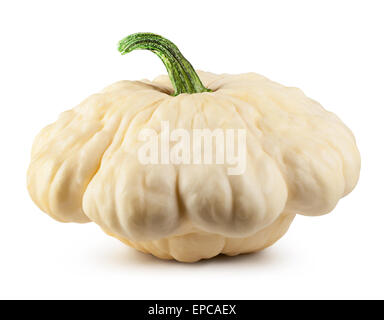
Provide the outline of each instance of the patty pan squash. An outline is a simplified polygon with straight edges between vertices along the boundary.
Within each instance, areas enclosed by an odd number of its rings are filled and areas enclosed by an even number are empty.
[[[334,114],[327,111],[317,102],[307,97],[298,89],[281,85],[255,73],[233,75],[196,72],[172,42],[160,36],[149,33],[139,33],[128,36],[119,43],[119,51],[124,54],[136,49],[149,49],[160,57],[167,68],[168,76],[161,76],[152,81],[120,81],[91,96],[74,108],[61,114],[57,121],[44,128],[34,140],[27,177],[28,190],[33,200],[40,208],[58,221],[83,223],[92,221],[98,224],[106,233],[143,252],[150,253],[159,258],[190,262],[211,258],[221,253],[231,255],[258,251],[271,245],[285,234],[296,214],[311,216],[323,215],[331,211],[340,199],[351,191],[357,183],[360,169],[360,158],[353,134]],[[137,155],[144,142],[137,138],[141,129],[150,128],[160,133],[161,121],[168,121],[171,130],[181,128],[186,130],[223,128],[244,129],[246,133],[246,169],[242,175],[229,175],[226,170],[229,164],[141,164]]]

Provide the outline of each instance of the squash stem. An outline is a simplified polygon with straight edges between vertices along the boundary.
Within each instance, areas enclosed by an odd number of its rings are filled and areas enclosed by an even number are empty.
[[[181,53],[175,44],[159,35],[151,33],[136,33],[126,37],[119,42],[118,47],[119,52],[123,55],[128,53],[136,49],[149,50],[153,52],[163,61],[174,89],[174,96],[184,93],[192,94],[195,93],[210,92],[211,90],[203,86],[203,85],[192,65],[188,61]]]

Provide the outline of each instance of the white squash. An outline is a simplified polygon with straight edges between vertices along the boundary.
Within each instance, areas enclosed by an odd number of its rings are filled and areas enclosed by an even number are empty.
[[[357,183],[360,167],[360,156],[352,133],[335,115],[327,111],[318,103],[308,98],[298,89],[283,86],[254,73],[236,75],[196,72],[180,54],[176,62],[163,55],[178,49],[164,38],[151,34],[135,34],[121,41],[120,50],[125,53],[138,48],[150,49],[161,56],[167,67],[169,76],[162,76],[152,81],[120,81],[91,96],[73,109],[63,113],[56,122],[43,129],[34,141],[28,175],[28,189],[33,200],[41,209],[61,222],[95,222],[106,232],[141,251],[150,253],[160,258],[190,262],[213,257],[221,253],[232,255],[260,250],[274,243],[285,233],[296,214],[315,216],[329,213],[341,198],[350,192]],[[246,133],[246,169],[242,175],[228,175],[229,164],[141,164],[137,155],[144,142],[137,139],[141,129],[151,128],[160,134],[161,121],[168,121],[170,130],[182,128],[189,132],[195,129],[244,129]],[[187,70],[191,76],[184,80],[181,70]]]

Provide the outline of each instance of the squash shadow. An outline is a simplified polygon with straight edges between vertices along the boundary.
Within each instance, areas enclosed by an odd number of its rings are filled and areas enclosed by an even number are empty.
[[[124,246],[115,250],[109,251],[103,253],[103,262],[107,261],[110,266],[118,268],[125,268],[129,269],[134,268],[139,268],[148,271],[155,269],[158,271],[187,270],[206,269],[214,267],[223,268],[225,269],[229,266],[236,266],[236,268],[248,268],[253,267],[268,268],[282,263],[282,260],[285,260],[287,255],[283,251],[275,247],[265,249],[261,251],[252,253],[242,254],[235,256],[228,256],[221,254],[210,259],[206,259],[193,263],[186,263],[173,260],[163,260],[155,257],[149,254],[142,253],[134,249]]]

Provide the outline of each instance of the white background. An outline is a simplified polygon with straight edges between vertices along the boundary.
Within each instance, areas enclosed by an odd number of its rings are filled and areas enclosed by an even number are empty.
[[[384,224],[383,200],[384,162],[383,142],[384,100],[384,9],[382,1],[175,1],[2,1],[0,5],[0,66],[1,126],[0,188],[1,202],[0,237],[0,298],[66,298],[179,299],[358,298],[384,298]],[[138,253],[106,235],[94,224],[83,225],[58,223],[40,211],[30,199],[26,189],[26,172],[33,138],[43,126],[55,120],[60,112],[73,107],[89,95],[118,80],[152,78],[165,71],[161,61],[149,51],[136,51],[122,58],[116,49],[116,42],[128,34],[147,30],[163,35],[174,41],[196,68],[217,73],[257,72],[286,85],[299,87],[307,94],[338,115],[354,131],[362,157],[361,178],[355,190],[338,204],[335,210],[327,216],[311,218],[298,216],[286,236],[262,253],[231,258],[223,257],[195,264],[185,264],[163,261]]]

